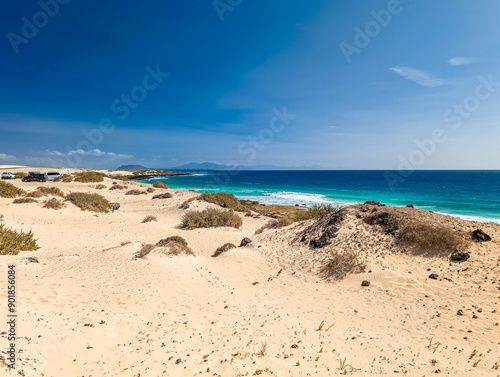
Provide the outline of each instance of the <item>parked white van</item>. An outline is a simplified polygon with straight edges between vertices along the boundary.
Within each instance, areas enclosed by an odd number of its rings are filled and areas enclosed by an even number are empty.
[[[44,174],[47,176],[47,180],[52,181],[56,179],[62,175],[62,174],[58,172],[52,171],[53,172],[48,172]]]

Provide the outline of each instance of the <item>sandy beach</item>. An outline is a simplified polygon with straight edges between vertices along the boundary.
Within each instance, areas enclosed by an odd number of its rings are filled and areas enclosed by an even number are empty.
[[[15,230],[33,231],[39,250],[0,256],[1,375],[86,377],[115,376],[326,376],[344,374],[356,376],[391,375],[428,376],[437,373],[454,376],[500,376],[500,226],[471,222],[409,208],[400,209],[402,213],[467,234],[479,228],[492,237],[491,241],[469,243],[470,259],[461,263],[451,262],[449,257],[431,257],[402,252],[389,235],[362,220],[368,207],[356,206],[347,210],[337,233],[328,247],[313,249],[297,238],[317,220],[296,223],[281,229],[268,229],[257,235],[256,231],[271,219],[263,215],[241,216],[244,222],[240,229],[225,227],[187,230],[180,226],[185,210],[178,207],[197,193],[157,188],[154,192],[141,195],[125,195],[126,191],[152,187],[138,182],[122,182],[128,189],[109,190],[115,180],[106,177],[100,190],[95,183],[33,182],[7,181],[22,189],[33,192],[38,186],[57,187],[65,193],[76,192],[97,193],[121,205],[118,210],[106,214],[83,211],[67,201],[60,210],[43,208],[43,202],[52,196],[40,198],[37,203],[13,204],[13,199],[0,197],[0,213],[6,226]],[[365,272],[349,275],[341,281],[326,279],[321,273],[330,248],[354,250],[365,256],[368,264]],[[7,268],[15,264],[17,280],[17,367],[13,370],[7,369]],[[145,244],[153,244],[170,236],[182,236],[195,256],[170,256],[153,252],[141,260],[134,257]],[[225,242],[239,246],[245,236],[252,240],[250,244],[227,251],[215,258],[211,255]],[[218,208],[215,204],[193,201],[189,209]],[[13,171],[52,170],[17,166]],[[151,199],[155,194],[172,193],[169,199]],[[157,222],[142,222],[147,215],[156,216]],[[370,211],[385,211],[384,207],[370,207]],[[370,281],[370,286],[361,286],[364,280]]]

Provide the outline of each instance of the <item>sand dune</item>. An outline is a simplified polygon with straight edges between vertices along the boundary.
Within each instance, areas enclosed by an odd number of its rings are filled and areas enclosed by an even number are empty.
[[[437,373],[458,376],[499,376],[500,352],[499,302],[500,298],[500,226],[472,223],[444,216],[419,212],[417,216],[468,232],[479,226],[494,239],[489,242],[471,244],[469,261],[452,264],[448,258],[432,258],[397,251],[390,236],[357,218],[357,209],[350,210],[331,246],[338,249],[349,248],[363,253],[368,262],[367,271],[337,282],[324,279],[319,273],[330,248],[312,249],[297,240],[297,235],[315,220],[253,235],[269,220],[265,217],[243,217],[243,228],[180,229],[180,220],[184,212],[178,206],[195,193],[158,189],[153,193],[135,196],[125,195],[125,190],[110,190],[113,180],[105,179],[106,189],[97,190],[94,183],[44,183],[66,192],[95,192],[122,206],[114,213],[98,214],[82,211],[68,202],[62,210],[43,209],[42,203],[13,204],[11,199],[0,198],[0,212],[6,225],[17,230],[33,230],[41,249],[0,258],[1,286],[6,287],[7,264],[16,263],[19,313],[18,334],[18,367],[11,375],[40,376],[233,376],[256,375],[295,376],[348,374],[358,376],[406,374],[413,377]],[[142,246],[175,235],[184,237],[196,256],[171,256],[157,252],[141,260],[134,257]],[[238,245],[245,236],[253,239],[250,245],[230,250],[215,258],[210,257],[218,247],[228,242]],[[172,199],[152,200],[152,196],[162,191],[173,193]],[[15,181],[15,185],[31,191],[40,184]],[[214,205],[195,201],[190,207],[202,209]],[[146,215],[156,215],[158,222],[141,223]],[[6,333],[2,333],[2,358],[7,348]],[[129,189],[147,187],[141,183],[129,182]],[[7,292],[0,288],[0,301],[6,303]],[[370,280],[370,287],[361,287],[362,280]],[[3,318],[7,315],[5,305],[0,305]],[[427,278],[432,273],[439,275],[437,280]]]

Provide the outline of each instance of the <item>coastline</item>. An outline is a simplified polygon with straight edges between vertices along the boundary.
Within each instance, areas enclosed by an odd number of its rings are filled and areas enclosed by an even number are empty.
[[[25,232],[32,231],[41,249],[0,256],[0,269],[5,272],[8,265],[17,265],[19,310],[18,369],[31,376],[94,375],[156,376],[161,375],[191,376],[195,374],[244,375],[324,375],[342,373],[338,361],[345,359],[358,370],[355,375],[393,374],[395,369],[410,376],[428,375],[437,370],[459,376],[489,373],[498,360],[500,330],[496,305],[498,293],[498,259],[500,255],[500,225],[473,223],[410,208],[400,210],[429,223],[433,221],[466,234],[480,226],[493,241],[471,244],[469,261],[457,264],[441,257],[432,258],[395,251],[390,237],[358,219],[357,215],[396,210],[392,207],[352,206],[331,245],[334,249],[358,250],[368,261],[366,272],[350,275],[340,282],[322,278],[321,269],[329,255],[329,247],[312,249],[300,241],[299,235],[316,221],[310,220],[256,234],[272,218],[253,212],[249,216],[241,211],[242,227],[183,229],[180,221],[187,211],[221,208],[214,204],[192,200],[189,210],[179,208],[184,202],[197,196],[194,192],[156,188],[151,194],[146,191],[151,185],[133,181],[117,181],[112,176],[99,183],[5,181],[30,192],[39,187],[57,187],[65,194],[80,192],[102,195],[112,202],[120,203],[120,209],[107,213],[83,211],[67,201],[58,211],[42,207],[51,196],[45,196],[32,203],[14,204],[12,198],[0,198],[0,212],[6,227]],[[145,246],[173,236],[183,237],[195,255],[170,257],[159,250],[142,259],[134,257]],[[235,247],[214,258],[215,250],[228,242]],[[475,350],[483,356],[470,362],[467,357]],[[161,193],[170,193],[172,198],[152,199]],[[157,221],[142,223],[145,216],[156,216]],[[127,189],[110,190],[115,181]],[[125,195],[132,190],[145,191],[139,195]],[[245,246],[239,246],[245,237],[253,241]],[[447,347],[428,347],[437,341]],[[361,287],[363,280],[371,281],[369,287]],[[428,277],[433,273],[438,275],[437,281]],[[48,347],[53,351],[50,355],[43,351]]]

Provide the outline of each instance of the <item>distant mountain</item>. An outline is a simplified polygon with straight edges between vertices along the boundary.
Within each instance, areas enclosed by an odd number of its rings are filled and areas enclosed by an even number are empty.
[[[199,163],[192,163],[182,165],[171,169],[180,170],[323,170],[323,168],[316,166],[312,166],[304,167],[306,166],[290,167],[284,167],[272,165],[241,166],[236,169],[232,167],[225,165],[207,162]]]
[[[149,169],[145,167],[140,165],[123,165],[114,170],[121,171],[125,170],[132,171],[138,171],[147,170]]]

